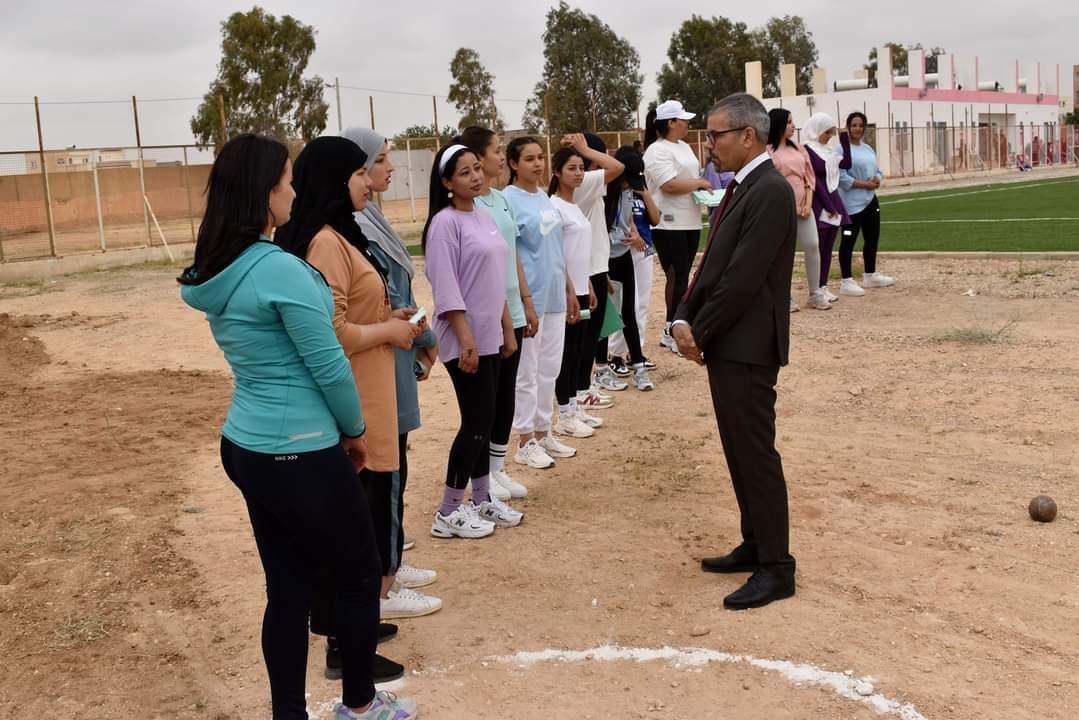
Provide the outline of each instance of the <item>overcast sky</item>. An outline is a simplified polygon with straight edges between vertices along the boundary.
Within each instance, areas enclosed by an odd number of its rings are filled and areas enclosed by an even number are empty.
[[[192,142],[188,121],[199,101],[154,102],[150,99],[201,97],[215,74],[220,48],[220,23],[230,12],[249,9],[252,3],[223,0],[98,2],[0,0],[0,151],[37,147],[32,105],[10,105],[40,96],[42,101],[128,99],[124,104],[43,105],[44,136],[47,147],[134,144],[129,96],[140,96],[143,144],[174,144]],[[494,77],[499,106],[511,127],[519,126],[524,103],[542,72],[542,34],[549,1],[386,2],[381,0],[270,0],[260,4],[274,15],[291,14],[317,29],[317,48],[307,72],[347,86],[405,91],[429,95],[422,97],[342,90],[344,124],[369,124],[368,95],[374,95],[376,127],[388,135],[409,125],[432,123],[430,94],[445,95],[450,81],[448,63],[458,46],[474,47]],[[1075,31],[1079,26],[1079,1],[1008,2],[1003,9],[981,1],[942,2],[925,0],[841,4],[824,0],[792,2],[723,3],[700,0],[668,2],[578,0],[571,4],[599,15],[640,53],[645,103],[655,96],[655,75],[664,61],[671,33],[692,13],[709,16],[721,13],[754,27],[774,16],[797,13],[805,18],[831,80],[851,77],[871,46],[887,40],[943,47],[956,54],[960,69],[981,55],[981,79],[1001,79],[1011,86],[1016,59],[1028,65],[1022,73],[1034,82],[1033,63],[1041,61],[1043,86],[1052,93],[1059,62],[1064,93],[1071,94],[1071,65],[1079,62]],[[456,121],[451,108],[439,99],[440,123]],[[328,132],[337,129],[333,90],[325,96],[331,104]]]

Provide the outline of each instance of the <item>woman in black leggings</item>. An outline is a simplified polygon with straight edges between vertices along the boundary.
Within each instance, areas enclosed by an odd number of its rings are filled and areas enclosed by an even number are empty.
[[[355,475],[368,458],[364,422],[349,362],[333,332],[333,297],[319,271],[271,242],[273,230],[288,221],[294,196],[287,148],[276,141],[246,133],[226,143],[212,168],[207,189],[207,208],[199,230],[193,264],[179,276],[184,302],[206,313],[214,336],[234,374],[234,396],[222,431],[221,458],[226,473],[243,494],[266,578],[267,603],[262,626],[262,647],[270,682],[273,720],[306,720],[305,680],[308,643],[308,613],[317,587],[333,586],[335,593],[335,623],[343,660],[343,698],[335,709],[336,720],[355,720],[389,716],[402,720],[416,717],[416,703],[374,691],[371,666],[378,631],[380,568],[368,506]]]

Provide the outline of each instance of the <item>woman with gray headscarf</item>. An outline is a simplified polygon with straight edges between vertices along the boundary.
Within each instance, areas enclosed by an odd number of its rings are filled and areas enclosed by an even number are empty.
[[[395,374],[398,420],[400,468],[389,487],[371,500],[377,531],[389,533],[389,560],[383,563],[388,575],[395,575],[400,589],[385,589],[381,607],[382,620],[422,616],[438,610],[442,604],[440,599],[413,590],[433,583],[437,577],[436,572],[410,566],[401,560],[404,542],[403,519],[403,496],[407,480],[407,435],[420,427],[420,418],[417,381],[426,379],[437,358],[437,339],[429,327],[416,337],[410,350],[395,349]],[[364,209],[355,213],[354,218],[369,241],[369,249],[385,271],[392,309],[417,308],[411,284],[415,269],[406,246],[375,203],[369,202]],[[393,170],[386,139],[371,129],[351,127],[341,135],[357,144],[367,155],[367,174],[372,192],[384,192],[388,189]],[[385,525],[377,521],[380,514],[388,519]],[[380,548],[386,545],[385,539],[379,539]]]

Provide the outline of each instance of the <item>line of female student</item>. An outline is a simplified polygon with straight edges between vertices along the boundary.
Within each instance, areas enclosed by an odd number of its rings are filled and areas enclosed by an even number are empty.
[[[234,395],[222,432],[221,453],[224,470],[244,496],[266,578],[267,601],[261,640],[270,683],[273,720],[307,718],[305,688],[309,612],[326,612],[318,621],[338,640],[343,686],[342,701],[334,708],[337,720],[417,717],[416,702],[375,691],[375,646],[383,633],[378,614],[386,572],[379,546],[385,542],[382,521],[375,521],[363,486],[382,480],[397,466],[395,386],[369,395],[371,404],[361,412],[360,393],[367,387],[356,367],[387,375],[393,372],[391,345],[408,346],[422,328],[391,312],[367,251],[366,241],[351,215],[366,202],[365,153],[351,141],[328,137],[309,144],[304,165],[322,169],[326,177],[294,183],[286,147],[274,140],[243,134],[225,143],[212,169],[207,188],[207,210],[201,223],[193,263],[179,276],[184,302],[203,311],[235,377]],[[340,266],[361,270],[364,280],[340,285],[357,295],[356,305],[329,286],[325,275],[302,258],[314,243]],[[274,229],[288,224],[289,254],[271,240]],[[339,340],[344,329],[350,335],[347,349]],[[359,315],[377,322],[351,324]],[[316,175],[300,166],[306,179]],[[294,197],[298,214],[291,218]]]

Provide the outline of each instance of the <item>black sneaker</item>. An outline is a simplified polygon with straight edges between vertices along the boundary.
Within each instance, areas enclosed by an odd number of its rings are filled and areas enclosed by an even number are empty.
[[[623,377],[629,376],[633,372],[626,364],[623,358],[619,356],[612,356],[608,364],[609,367],[616,376]]]
[[[374,682],[388,682],[400,678],[403,674],[403,666],[382,656],[376,654],[372,663]],[[326,651],[326,661],[324,676],[331,680],[339,680],[342,676],[342,667],[340,650],[335,638],[327,638]],[[397,632],[397,626],[389,623],[379,623],[378,639],[380,643],[395,636]]]
[[[657,367],[655,363],[646,357],[643,359],[643,363],[646,369],[653,370]]]

